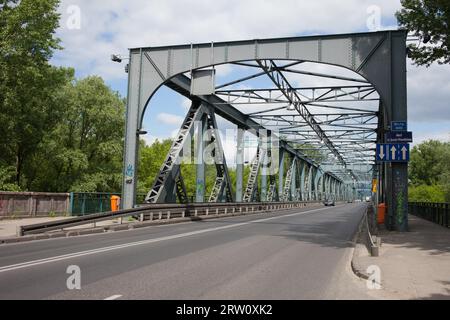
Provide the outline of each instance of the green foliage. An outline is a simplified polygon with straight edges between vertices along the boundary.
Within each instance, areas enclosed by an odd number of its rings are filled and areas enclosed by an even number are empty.
[[[33,158],[33,165],[29,165],[30,173],[34,178],[29,188],[39,190],[85,192],[113,192],[119,190],[121,185],[122,157],[124,126],[124,102],[117,93],[111,91],[99,77],[89,77],[85,79],[68,83],[63,91],[65,109],[56,127],[45,136],[37,152]],[[48,171],[38,170],[42,167],[49,169]]]
[[[409,175],[410,179],[409,194],[409,201],[450,202],[450,142],[442,142],[434,140],[428,140],[414,147],[411,152],[411,159],[409,165]]]
[[[305,143],[301,144],[292,144],[293,147],[302,153],[310,159],[316,162],[316,163],[320,163],[326,160],[326,155],[314,145],[308,143]]]
[[[422,42],[420,45],[414,44],[409,44],[410,55],[416,64],[429,66],[432,62],[436,61],[441,64],[450,62],[450,55],[449,48],[450,44],[449,33],[450,9],[450,1],[446,0],[401,0],[403,8],[396,13],[399,25],[418,35],[423,39],[429,36],[429,43],[425,45]]]
[[[142,192],[144,193],[148,192],[153,185],[155,179],[160,170],[161,166],[165,159],[169,151],[172,144],[172,139],[166,139],[162,141],[156,140],[151,146],[147,146],[142,140],[140,143],[139,167],[138,174],[138,192]]]
[[[441,186],[435,185],[421,185],[417,186],[409,186],[408,197],[410,202],[446,202],[445,196],[445,192]]]
[[[411,152],[411,160],[409,165],[410,171],[409,175],[412,185],[425,184],[430,185],[440,183],[445,184],[450,182],[450,142],[442,142],[435,140],[428,140],[414,147]]]
[[[73,76],[73,70],[53,67],[48,62],[55,49],[59,49],[59,40],[53,36],[58,25],[59,15],[57,11],[59,0],[47,0],[39,1],[23,0],[19,1],[2,1],[0,8],[0,148],[0,167],[5,168],[15,167],[14,177],[10,177],[6,182],[27,189],[27,180],[24,176],[24,170],[34,154],[47,131],[52,129],[57,123],[64,107],[58,93]]]
[[[14,178],[15,172],[15,168],[13,167],[0,167],[0,190],[5,191],[16,191],[14,192],[20,191],[20,187],[17,184],[8,182],[8,181],[12,181]]]

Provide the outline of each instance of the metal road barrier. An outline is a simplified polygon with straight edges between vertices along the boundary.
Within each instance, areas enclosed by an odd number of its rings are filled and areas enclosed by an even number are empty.
[[[29,225],[21,226],[18,232],[20,236],[36,234],[52,231],[104,221],[119,218],[129,217],[132,216],[138,218],[140,222],[146,221],[163,220],[167,220],[177,218],[194,218],[200,216],[206,216],[243,213],[248,213],[279,210],[302,207],[308,204],[318,204],[321,202],[315,201],[310,202],[294,202],[290,203],[282,202],[273,202],[269,203],[265,202],[241,203],[203,203],[181,204],[148,204],[135,208],[110,212],[98,213],[85,216],[70,218],[65,220],[48,222]]]
[[[408,202],[408,209],[409,213],[424,219],[438,224],[445,227],[449,228],[450,226],[449,216],[450,216],[450,203],[442,203],[420,202]]]

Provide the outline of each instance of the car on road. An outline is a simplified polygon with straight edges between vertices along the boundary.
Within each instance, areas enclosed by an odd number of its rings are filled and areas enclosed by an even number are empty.
[[[326,199],[323,202],[324,205],[327,206],[335,206],[335,202],[334,199],[330,198]]]

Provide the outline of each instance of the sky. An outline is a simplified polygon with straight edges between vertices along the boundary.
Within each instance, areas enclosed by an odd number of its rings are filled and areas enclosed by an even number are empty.
[[[401,8],[399,0],[368,1],[362,0],[322,0],[318,1],[296,0],[185,0],[113,0],[62,0],[60,6],[61,20],[57,35],[62,41],[63,50],[56,53],[52,60],[53,65],[75,67],[77,77],[81,78],[91,75],[100,75],[111,88],[126,97],[127,75],[124,71],[124,65],[110,61],[110,54],[128,55],[128,48],[204,42],[277,37],[373,31],[383,29],[398,29],[394,13]],[[413,131],[414,145],[430,138],[450,141],[450,66],[433,64],[430,68],[416,67],[408,59],[408,129]],[[149,143],[176,133],[189,106],[189,101],[162,88],[151,101],[144,119],[144,129],[149,132],[144,138]],[[234,68],[225,66],[218,70],[218,82],[225,81]]]

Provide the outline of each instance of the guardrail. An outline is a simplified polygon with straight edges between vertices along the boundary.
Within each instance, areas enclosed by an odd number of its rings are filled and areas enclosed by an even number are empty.
[[[214,215],[241,213],[248,213],[275,210],[281,210],[306,206],[308,204],[317,204],[321,202],[315,201],[313,202],[291,202],[293,203],[278,202],[264,203],[266,202],[243,203],[212,203],[178,204],[153,204],[143,205],[136,208],[110,212],[98,213],[85,216],[70,218],[65,220],[48,222],[30,225],[21,226],[18,232],[20,236],[42,233],[72,227],[90,224],[117,218],[124,218],[132,216],[137,217],[140,222],[158,220],[167,220],[177,218],[181,218]]]
[[[445,227],[449,228],[450,226],[449,216],[450,216],[450,203],[442,203],[420,202],[409,202],[408,207],[409,213],[419,217],[430,221],[438,224]]]

